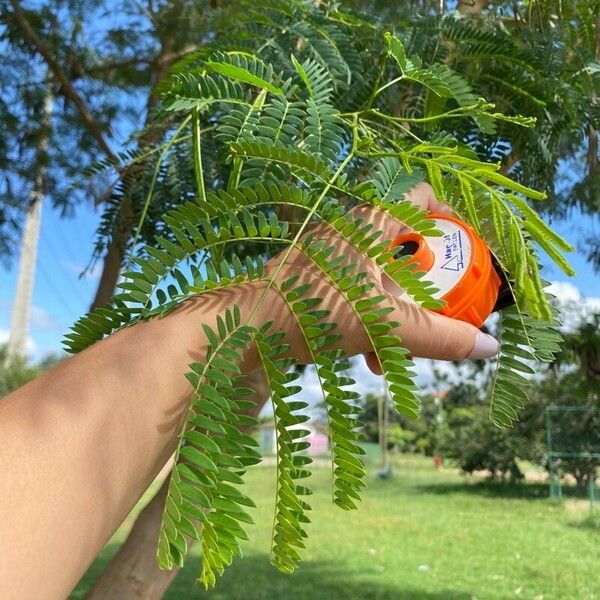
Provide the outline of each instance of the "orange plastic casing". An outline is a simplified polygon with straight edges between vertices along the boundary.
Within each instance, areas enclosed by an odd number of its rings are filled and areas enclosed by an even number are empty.
[[[471,258],[463,273],[451,289],[440,298],[446,302],[445,306],[434,311],[449,317],[468,322],[479,328],[491,313],[498,298],[501,282],[492,262],[492,255],[485,242],[478,235],[472,227],[454,216],[433,213],[427,216],[432,219],[443,219],[453,222],[466,232],[471,248]],[[419,270],[430,272],[434,266],[435,258],[434,254],[427,244],[426,238],[415,232],[409,231],[395,238],[389,248],[406,244],[408,241],[418,244],[418,248],[409,261],[419,265]]]

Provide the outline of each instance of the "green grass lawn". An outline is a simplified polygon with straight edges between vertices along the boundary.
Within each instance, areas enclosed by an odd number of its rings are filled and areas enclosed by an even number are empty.
[[[345,512],[331,505],[329,491],[329,469],[317,468],[311,480],[315,494],[304,563],[294,575],[286,576],[275,571],[268,563],[274,493],[274,468],[258,466],[247,474],[247,492],[259,504],[254,513],[256,525],[248,528],[250,542],[245,545],[245,556],[234,563],[212,591],[206,593],[193,582],[198,570],[198,552],[194,551],[165,598],[193,598],[264,600],[374,599],[460,600],[518,598],[586,600],[600,598],[600,520],[590,519],[588,503],[581,501],[567,501],[559,506],[547,500],[548,488],[543,484],[503,485],[465,479],[452,472],[435,472],[430,460],[404,455],[395,460],[393,479],[385,481],[376,479],[372,468],[362,505],[358,511]],[[116,550],[118,541],[125,535],[125,527],[107,547],[74,593],[73,598],[81,598],[86,588]]]

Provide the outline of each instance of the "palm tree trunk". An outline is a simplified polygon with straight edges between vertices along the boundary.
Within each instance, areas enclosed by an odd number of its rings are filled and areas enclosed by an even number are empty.
[[[35,275],[38,239],[41,223],[41,213],[46,177],[46,158],[49,141],[49,131],[53,100],[49,83],[43,101],[41,120],[41,130],[36,149],[36,163],[34,177],[34,183],[31,191],[21,246],[21,252],[16,290],[13,305],[10,329],[5,359],[7,365],[15,358],[25,356],[31,306]]]
[[[6,350],[5,361],[7,366],[16,358],[23,358],[26,353],[26,346],[35,274],[38,239],[41,221],[41,212],[43,196],[41,188],[44,179],[41,173],[42,167],[36,167],[35,182],[31,193],[21,245],[21,251],[16,289],[13,304],[9,335]]]

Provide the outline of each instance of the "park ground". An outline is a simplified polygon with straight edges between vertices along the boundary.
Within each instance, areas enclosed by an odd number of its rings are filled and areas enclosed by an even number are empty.
[[[292,576],[283,575],[270,566],[268,559],[272,520],[275,472],[273,466],[254,467],[247,475],[246,491],[258,504],[253,513],[256,525],[247,527],[250,541],[245,544],[244,557],[233,564],[211,592],[204,592],[194,581],[199,569],[199,551],[195,549],[165,597],[174,600],[197,598],[211,600],[359,600],[363,599],[416,600],[485,600],[489,599],[582,600],[600,599],[600,506],[594,514],[585,500],[569,500],[557,505],[548,499],[548,487],[540,481],[514,485],[486,482],[479,478],[465,478],[452,469],[436,471],[430,459],[406,455],[394,457],[394,476],[388,480],[377,479],[374,457],[369,460],[369,484],[359,511],[344,512],[331,504],[329,468],[316,467],[310,481],[315,492],[304,562]],[[71,598],[79,599],[115,551],[133,521],[135,510],[86,574]]]

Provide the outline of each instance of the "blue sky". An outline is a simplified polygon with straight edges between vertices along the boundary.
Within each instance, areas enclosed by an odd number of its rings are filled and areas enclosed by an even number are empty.
[[[92,299],[98,281],[99,267],[83,277],[79,276],[89,262],[93,248],[94,234],[100,215],[89,205],[80,205],[72,218],[61,219],[58,213],[52,210],[48,203],[44,206],[37,261],[37,268],[30,328],[30,354],[37,359],[49,352],[58,352],[61,348],[61,338],[75,319],[86,311]],[[582,296],[591,299],[600,298],[600,279],[587,263],[582,252],[578,251],[571,255],[571,262],[577,273],[571,280],[555,267],[546,267],[544,273],[547,280],[554,281],[570,282],[570,286],[560,288],[576,299],[578,290]],[[16,260],[9,270],[0,267],[0,340],[5,337],[9,327],[11,310],[16,282]],[[575,246],[581,246],[590,230],[599,226],[598,220],[575,213],[568,221],[553,223],[554,227]]]
[[[90,259],[93,248],[94,233],[100,216],[90,207],[80,206],[76,209],[74,217],[64,219],[46,203],[43,209],[41,231],[39,240],[30,330],[30,353],[38,357],[50,352],[60,352],[62,336],[77,317],[88,309],[97,284],[97,271],[85,277],[79,277]],[[0,272],[0,335],[8,331],[16,283],[17,263],[16,259],[9,270],[2,268]]]

